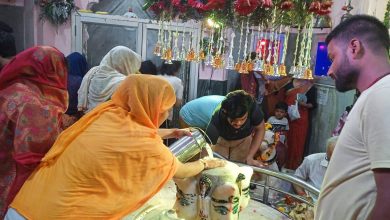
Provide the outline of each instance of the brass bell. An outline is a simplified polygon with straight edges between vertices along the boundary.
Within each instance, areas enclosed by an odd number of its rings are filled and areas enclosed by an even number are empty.
[[[238,61],[235,65],[234,69],[238,72],[240,71],[241,67],[241,63]]]
[[[206,56],[205,55],[204,49],[203,51],[202,49],[199,53],[199,56],[198,56],[200,60],[204,60]]]
[[[266,63],[264,66],[264,73],[267,75],[273,75],[274,71],[273,67],[270,63]]]
[[[304,75],[305,79],[310,80],[314,79],[312,74],[312,70],[309,68],[308,67],[305,71]]]
[[[278,67],[278,71],[280,76],[287,76],[286,67],[284,64],[280,64]]]
[[[161,44],[158,42],[157,42],[154,48],[153,53],[153,54],[157,56],[161,56]]]

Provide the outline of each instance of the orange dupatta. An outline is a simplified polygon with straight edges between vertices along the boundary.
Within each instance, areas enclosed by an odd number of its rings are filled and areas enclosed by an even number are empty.
[[[157,131],[161,118],[161,114],[171,108],[175,102],[174,90],[167,81],[156,76],[144,75],[130,75],[122,83],[114,94],[112,100],[102,104],[86,115],[64,132],[60,136],[51,149],[43,159],[39,167],[26,182],[15,199],[11,206],[28,219],[117,219],[130,213],[140,207],[163,187],[166,182],[173,176],[177,168],[176,159],[158,136]]]

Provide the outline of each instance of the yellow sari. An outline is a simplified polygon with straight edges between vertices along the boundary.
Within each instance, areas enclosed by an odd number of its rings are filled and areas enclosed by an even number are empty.
[[[141,206],[162,188],[167,181],[175,174],[177,168],[176,159],[165,145],[157,134],[161,114],[171,108],[175,102],[174,90],[167,81],[158,77],[149,75],[130,75],[123,81],[114,94],[111,101],[102,104],[82,118],[76,123],[61,134],[51,149],[45,156],[39,166],[25,183],[11,205],[15,209],[27,219],[118,219],[132,212]]]

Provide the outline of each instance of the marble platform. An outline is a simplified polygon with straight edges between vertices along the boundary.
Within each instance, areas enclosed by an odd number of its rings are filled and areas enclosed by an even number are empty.
[[[150,200],[142,207],[137,211],[123,218],[123,220],[140,220],[144,219],[140,217],[140,212],[147,209],[157,205],[165,209],[171,209],[176,201],[176,188],[174,183],[171,179],[163,189]],[[288,220],[289,218],[274,209],[259,202],[251,200],[248,205],[240,214],[240,220]],[[156,218],[151,218],[158,220],[158,215]]]

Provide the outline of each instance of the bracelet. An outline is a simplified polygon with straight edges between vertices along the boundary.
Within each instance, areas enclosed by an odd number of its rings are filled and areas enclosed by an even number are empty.
[[[203,164],[204,168],[203,167],[204,170],[208,168],[207,166],[207,162],[203,159],[199,159],[199,161]]]

